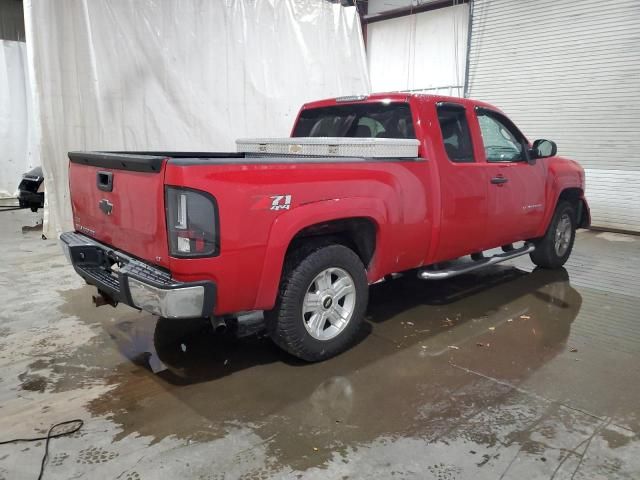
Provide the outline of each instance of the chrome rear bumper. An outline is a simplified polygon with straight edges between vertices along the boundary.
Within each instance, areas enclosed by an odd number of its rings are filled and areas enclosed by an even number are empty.
[[[172,278],[169,272],[148,264],[99,242],[85,235],[74,232],[66,232],[61,235],[60,239],[65,255],[78,274],[91,284],[97,287],[100,293],[118,302],[167,318],[186,318],[209,317],[213,315],[216,287],[214,283],[209,281],[191,282],[179,282]]]

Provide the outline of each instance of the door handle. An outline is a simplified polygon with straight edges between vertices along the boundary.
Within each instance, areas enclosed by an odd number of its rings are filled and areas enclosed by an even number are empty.
[[[497,176],[492,178],[491,178],[490,182],[493,184],[501,185],[508,182],[508,179],[500,175]]]

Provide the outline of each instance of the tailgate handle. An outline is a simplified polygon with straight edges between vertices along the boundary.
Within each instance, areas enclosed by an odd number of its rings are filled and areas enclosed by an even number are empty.
[[[97,171],[97,186],[99,190],[110,192],[113,190],[113,172]]]

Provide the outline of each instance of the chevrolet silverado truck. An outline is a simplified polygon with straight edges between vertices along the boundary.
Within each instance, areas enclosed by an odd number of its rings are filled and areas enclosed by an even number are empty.
[[[217,323],[248,312],[263,311],[268,334],[279,347],[306,361],[320,361],[346,350],[355,340],[368,306],[368,286],[400,272],[414,273],[427,282],[447,278],[527,254],[536,265],[550,269],[562,267],[572,251],[576,228],[590,226],[583,169],[574,161],[557,156],[555,142],[541,139],[530,143],[512,121],[496,107],[475,100],[438,96],[396,93],[325,100],[303,105],[288,140],[244,141],[244,152],[69,152],[69,179],[75,231],[61,234],[62,249],[78,274],[97,288],[96,305],[122,303],[177,322],[185,318],[205,318]]]

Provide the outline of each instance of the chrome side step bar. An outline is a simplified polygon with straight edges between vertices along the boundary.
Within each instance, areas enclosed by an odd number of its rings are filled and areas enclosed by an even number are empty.
[[[535,245],[528,243],[522,247],[506,252],[494,255],[481,260],[470,262],[460,265],[455,266],[449,269],[441,269],[437,270],[423,269],[418,272],[418,277],[424,280],[441,280],[464,274],[518,257],[529,253],[535,250]]]

